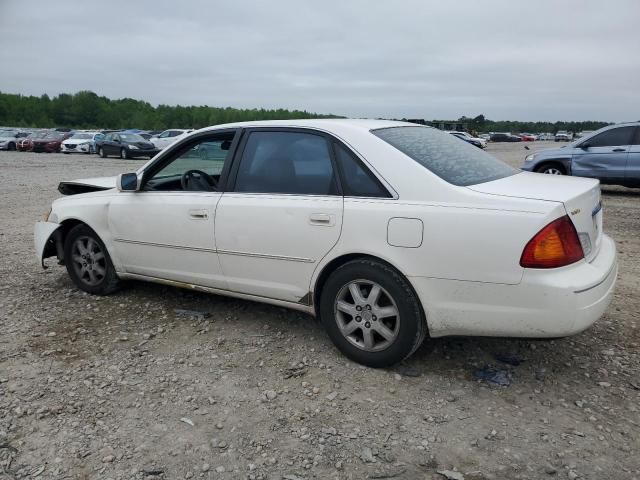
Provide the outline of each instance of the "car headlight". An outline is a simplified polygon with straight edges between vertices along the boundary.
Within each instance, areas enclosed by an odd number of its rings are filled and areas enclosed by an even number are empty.
[[[134,145],[128,145],[128,148],[131,149],[138,149],[138,147]]]
[[[528,162],[533,161],[534,157],[535,159],[535,154],[530,154],[525,157],[525,162]]]

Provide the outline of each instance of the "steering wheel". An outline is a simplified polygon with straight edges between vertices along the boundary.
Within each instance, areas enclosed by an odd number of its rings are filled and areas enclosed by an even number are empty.
[[[191,169],[184,173],[181,178],[181,186],[184,191],[211,191],[217,187],[217,182],[215,178],[203,171],[195,169]]]

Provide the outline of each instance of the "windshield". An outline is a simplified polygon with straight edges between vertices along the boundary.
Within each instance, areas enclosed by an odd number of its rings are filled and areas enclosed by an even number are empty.
[[[74,139],[93,139],[94,134],[86,133],[77,133],[79,134],[75,134],[71,137],[69,138]]]
[[[122,138],[120,139],[129,142],[135,142],[146,141],[142,137],[136,134],[126,133],[122,133],[118,135]]]
[[[467,142],[462,142],[450,135],[430,127],[409,126],[405,127],[395,127],[373,130],[372,133],[408,156],[444,180],[454,185],[461,186],[473,185],[490,181],[516,174],[518,171]]]
[[[14,137],[17,135],[18,131],[16,130],[1,130],[0,133],[0,137]]]

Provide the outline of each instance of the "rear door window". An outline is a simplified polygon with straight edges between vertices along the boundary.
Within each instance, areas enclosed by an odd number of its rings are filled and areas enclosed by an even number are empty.
[[[451,135],[430,127],[408,126],[406,127],[394,127],[372,130],[373,134],[411,158],[436,175],[449,183],[459,186],[467,186],[491,181],[513,175],[520,172],[474,146]]]
[[[337,195],[336,179],[328,143],[324,136],[310,133],[283,131],[253,131],[250,135],[244,148],[237,175],[235,191],[257,193],[279,193],[309,195]]]
[[[390,194],[368,168],[350,151],[339,143],[335,143],[336,159],[341,171],[341,177],[344,196],[365,197],[376,197],[391,198]]]

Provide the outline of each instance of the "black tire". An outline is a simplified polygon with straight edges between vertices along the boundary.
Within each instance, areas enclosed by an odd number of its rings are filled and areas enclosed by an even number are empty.
[[[539,165],[535,170],[535,172],[540,173],[545,173],[559,175],[566,175],[567,173],[565,168],[562,164],[555,162],[549,162]]]
[[[84,224],[80,224],[75,227],[67,234],[64,244],[64,251],[65,265],[69,275],[77,287],[86,292],[96,295],[107,295],[117,290],[120,286],[120,280],[117,275],[109,254],[104,244],[99,237],[91,228]],[[102,257],[98,260],[94,261],[93,256],[84,263],[85,266],[89,263],[95,266],[88,270],[93,270],[94,276],[90,277],[88,271],[83,272],[90,278],[85,278],[84,274],[78,273],[79,263],[73,259],[83,252],[76,250],[77,242],[82,244],[89,239],[93,242],[93,248],[90,248],[92,254],[97,254],[101,253]],[[103,275],[98,274],[98,266],[105,271]]]
[[[121,148],[120,153],[120,158],[123,159],[129,159],[129,156],[126,148]]]
[[[8,150],[11,151],[15,151],[16,149],[16,144],[12,142],[8,144]]]
[[[99,147],[99,156],[102,158],[107,158],[107,156],[104,151],[103,147]]]
[[[320,294],[320,316],[330,338],[341,352],[351,360],[370,367],[381,368],[393,366],[413,354],[422,343],[427,333],[427,325],[418,299],[410,284],[400,273],[391,267],[375,260],[360,259],[351,261],[337,268],[329,277],[325,283]],[[395,304],[399,313],[397,320],[399,324],[395,338],[386,348],[376,351],[369,351],[355,345],[343,335],[338,324],[337,300],[348,284],[355,281],[372,282],[379,285]]]

